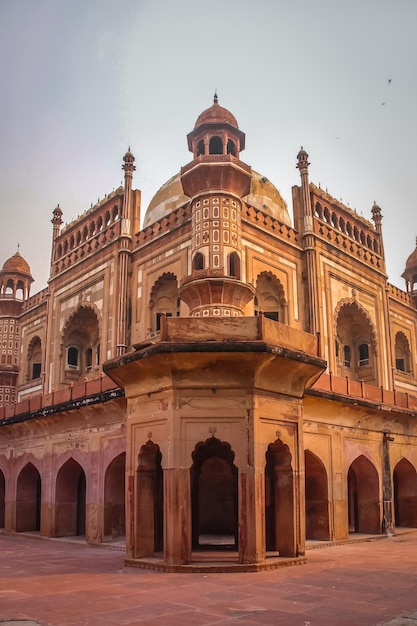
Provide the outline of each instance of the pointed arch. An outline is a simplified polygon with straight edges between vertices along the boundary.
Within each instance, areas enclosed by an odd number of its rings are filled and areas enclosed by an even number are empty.
[[[160,320],[162,315],[169,317],[179,316],[180,312],[180,304],[178,292],[178,283],[177,276],[169,271],[161,275],[155,282],[151,290],[149,303],[150,315],[150,323],[151,335],[160,331]]]
[[[136,477],[136,503],[134,551],[135,558],[152,556],[163,549],[163,481],[162,456],[159,446],[150,439],[140,449]]]
[[[84,535],[86,530],[86,477],[82,466],[71,456],[60,468],[57,474],[55,490],[55,527],[54,536],[69,536]]]
[[[348,483],[348,516],[349,532],[358,533],[377,534],[381,534],[381,517],[379,487],[379,478],[377,470],[374,464],[367,458],[363,455],[359,455],[351,464],[349,468],[347,477]]]
[[[359,304],[355,298],[342,299],[336,307],[334,315],[334,324],[336,364],[336,370],[340,376],[347,376],[355,380],[361,380],[373,384],[378,384],[377,365],[377,337],[375,327],[369,314],[363,306]]]
[[[190,472],[191,484],[193,549],[209,549],[214,546],[219,550],[224,549],[237,548],[238,542],[238,492],[237,481],[238,471],[234,463],[235,454],[228,442],[223,442],[215,437],[211,437],[205,441],[198,442],[192,454],[193,463]]]
[[[278,551],[280,556],[296,556],[295,535],[294,490],[294,474],[292,466],[292,457],[289,447],[279,438],[274,442],[269,444],[266,452],[265,479],[265,510],[266,532],[266,551]]]
[[[306,517],[306,539],[323,540],[330,540],[329,512],[328,485],[328,479],[326,470],[322,461],[314,454],[309,450],[305,450],[305,485]]]
[[[16,494],[16,532],[33,531],[40,531],[41,501],[41,480],[39,472],[35,466],[29,461],[22,469],[19,474],[17,481]]]
[[[42,343],[40,337],[36,335],[32,337],[32,338],[29,344],[27,352],[27,380],[35,380],[41,377],[42,371]]]
[[[406,336],[402,331],[398,331],[395,335],[395,361],[396,369],[403,372],[412,373],[412,365],[411,352],[408,340]]]
[[[395,527],[417,527],[417,475],[415,467],[406,459],[402,458],[396,465],[393,472],[394,500],[395,522]]]
[[[276,276],[270,271],[263,271],[257,276],[256,283],[255,310],[255,316],[262,312],[267,318],[284,323],[288,323],[286,311],[286,301],[284,289],[282,284]]]
[[[104,483],[104,537],[108,539],[112,539],[125,535],[125,478],[126,454],[124,451],[114,458],[109,464],[106,469]]]
[[[99,365],[100,355],[100,341],[102,330],[102,322],[100,313],[98,309],[93,303],[83,301],[77,305],[68,317],[61,333],[62,351],[64,353],[63,366],[64,379],[68,382],[78,380],[94,368]]]

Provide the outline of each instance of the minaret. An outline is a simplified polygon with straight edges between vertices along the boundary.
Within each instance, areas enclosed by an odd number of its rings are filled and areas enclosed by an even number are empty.
[[[309,165],[307,153],[302,147],[297,156],[297,168],[299,169],[301,180],[302,201],[303,213],[304,217],[302,225],[302,241],[306,256],[306,274],[307,288],[308,320],[307,329],[310,333],[315,334],[319,332],[319,325],[317,303],[317,273],[315,247],[315,241],[313,229],[313,218],[309,182],[308,167]]]
[[[52,267],[54,260],[55,245],[55,241],[59,235],[62,223],[62,211],[58,204],[56,208],[55,208],[53,212],[53,216],[51,220],[52,226],[53,224],[52,239],[51,262],[51,267]]]
[[[251,168],[239,159],[240,151],[244,149],[245,135],[239,129],[235,118],[229,111],[218,104],[218,97],[215,93],[213,105],[199,116],[193,130],[188,135],[188,146],[195,159],[181,169],[181,180],[184,193],[191,198],[192,219],[191,266],[188,276],[182,281],[179,293],[181,298],[189,307],[191,316],[209,317],[213,316],[235,317],[244,315],[244,308],[253,297],[255,292],[254,288],[245,282],[242,258],[241,229],[241,217],[242,199],[250,192]]]
[[[116,356],[121,356],[126,353],[128,343],[127,334],[128,330],[127,326],[128,292],[128,274],[132,236],[132,219],[133,215],[132,200],[132,185],[133,173],[136,168],[134,164],[135,158],[129,149],[123,157],[124,164],[121,166],[124,171],[124,194],[120,245],[118,253],[117,293],[116,344]]]
[[[382,217],[381,208],[374,202],[371,212],[372,212],[372,218],[374,222],[375,226],[375,230],[377,231],[380,236],[380,244],[381,256],[385,262],[385,256],[383,243],[382,230]]]

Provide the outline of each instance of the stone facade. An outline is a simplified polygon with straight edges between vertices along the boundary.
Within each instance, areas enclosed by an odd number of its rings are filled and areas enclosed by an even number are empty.
[[[202,113],[187,138],[192,159],[154,195],[141,224],[140,191],[132,189],[135,157],[129,150],[123,158],[124,184],[64,228],[60,206],[53,211],[50,280],[46,289],[30,297],[31,269],[18,252],[5,262],[0,273],[0,526],[7,532],[37,532],[46,537],[85,535],[87,541],[95,544],[126,538],[126,563],[170,570],[209,566],[255,569],[305,561],[306,540],[347,540],[351,533],[390,534],[398,527],[417,527],[417,396],[416,321],[417,248],[408,258],[404,273],[406,292],[390,285],[386,277],[381,209],[374,204],[369,222],[309,181],[308,155],[302,148],[297,157],[301,185],[293,188],[293,219],[274,185],[241,160],[246,138],[231,113],[219,105],[216,95],[212,106]]]

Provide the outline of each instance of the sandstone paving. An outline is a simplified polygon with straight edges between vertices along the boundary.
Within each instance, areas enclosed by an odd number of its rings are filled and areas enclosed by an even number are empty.
[[[319,550],[307,550],[308,561],[306,565],[252,573],[166,573],[125,567],[123,552],[90,547],[85,544],[60,542],[21,535],[0,534],[0,626],[132,626],[136,625],[159,626],[383,626],[417,626],[417,532],[381,540],[327,547]]]

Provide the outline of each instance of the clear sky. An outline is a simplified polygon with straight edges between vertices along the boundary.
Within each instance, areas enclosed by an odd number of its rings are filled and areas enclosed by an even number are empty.
[[[417,232],[417,203],[414,190],[415,172],[417,89],[417,0],[0,0],[0,212],[0,265],[17,250],[28,260],[34,279],[32,294],[45,287],[49,272],[52,226],[50,222],[55,205],[61,204],[64,222],[71,221],[120,184],[122,159],[129,145],[137,158],[134,187],[142,189],[142,217],[155,191],[192,158],[185,139],[200,113],[211,105],[216,88],[220,103],[234,114],[242,131],[246,133],[246,148],[240,158],[274,182],[288,203],[292,217],[291,186],[300,182],[295,158],[301,145],[309,152],[310,178],[369,220],[374,200],[382,207],[385,249],[390,282],[404,288],[401,276],[408,255],[414,250]]]

